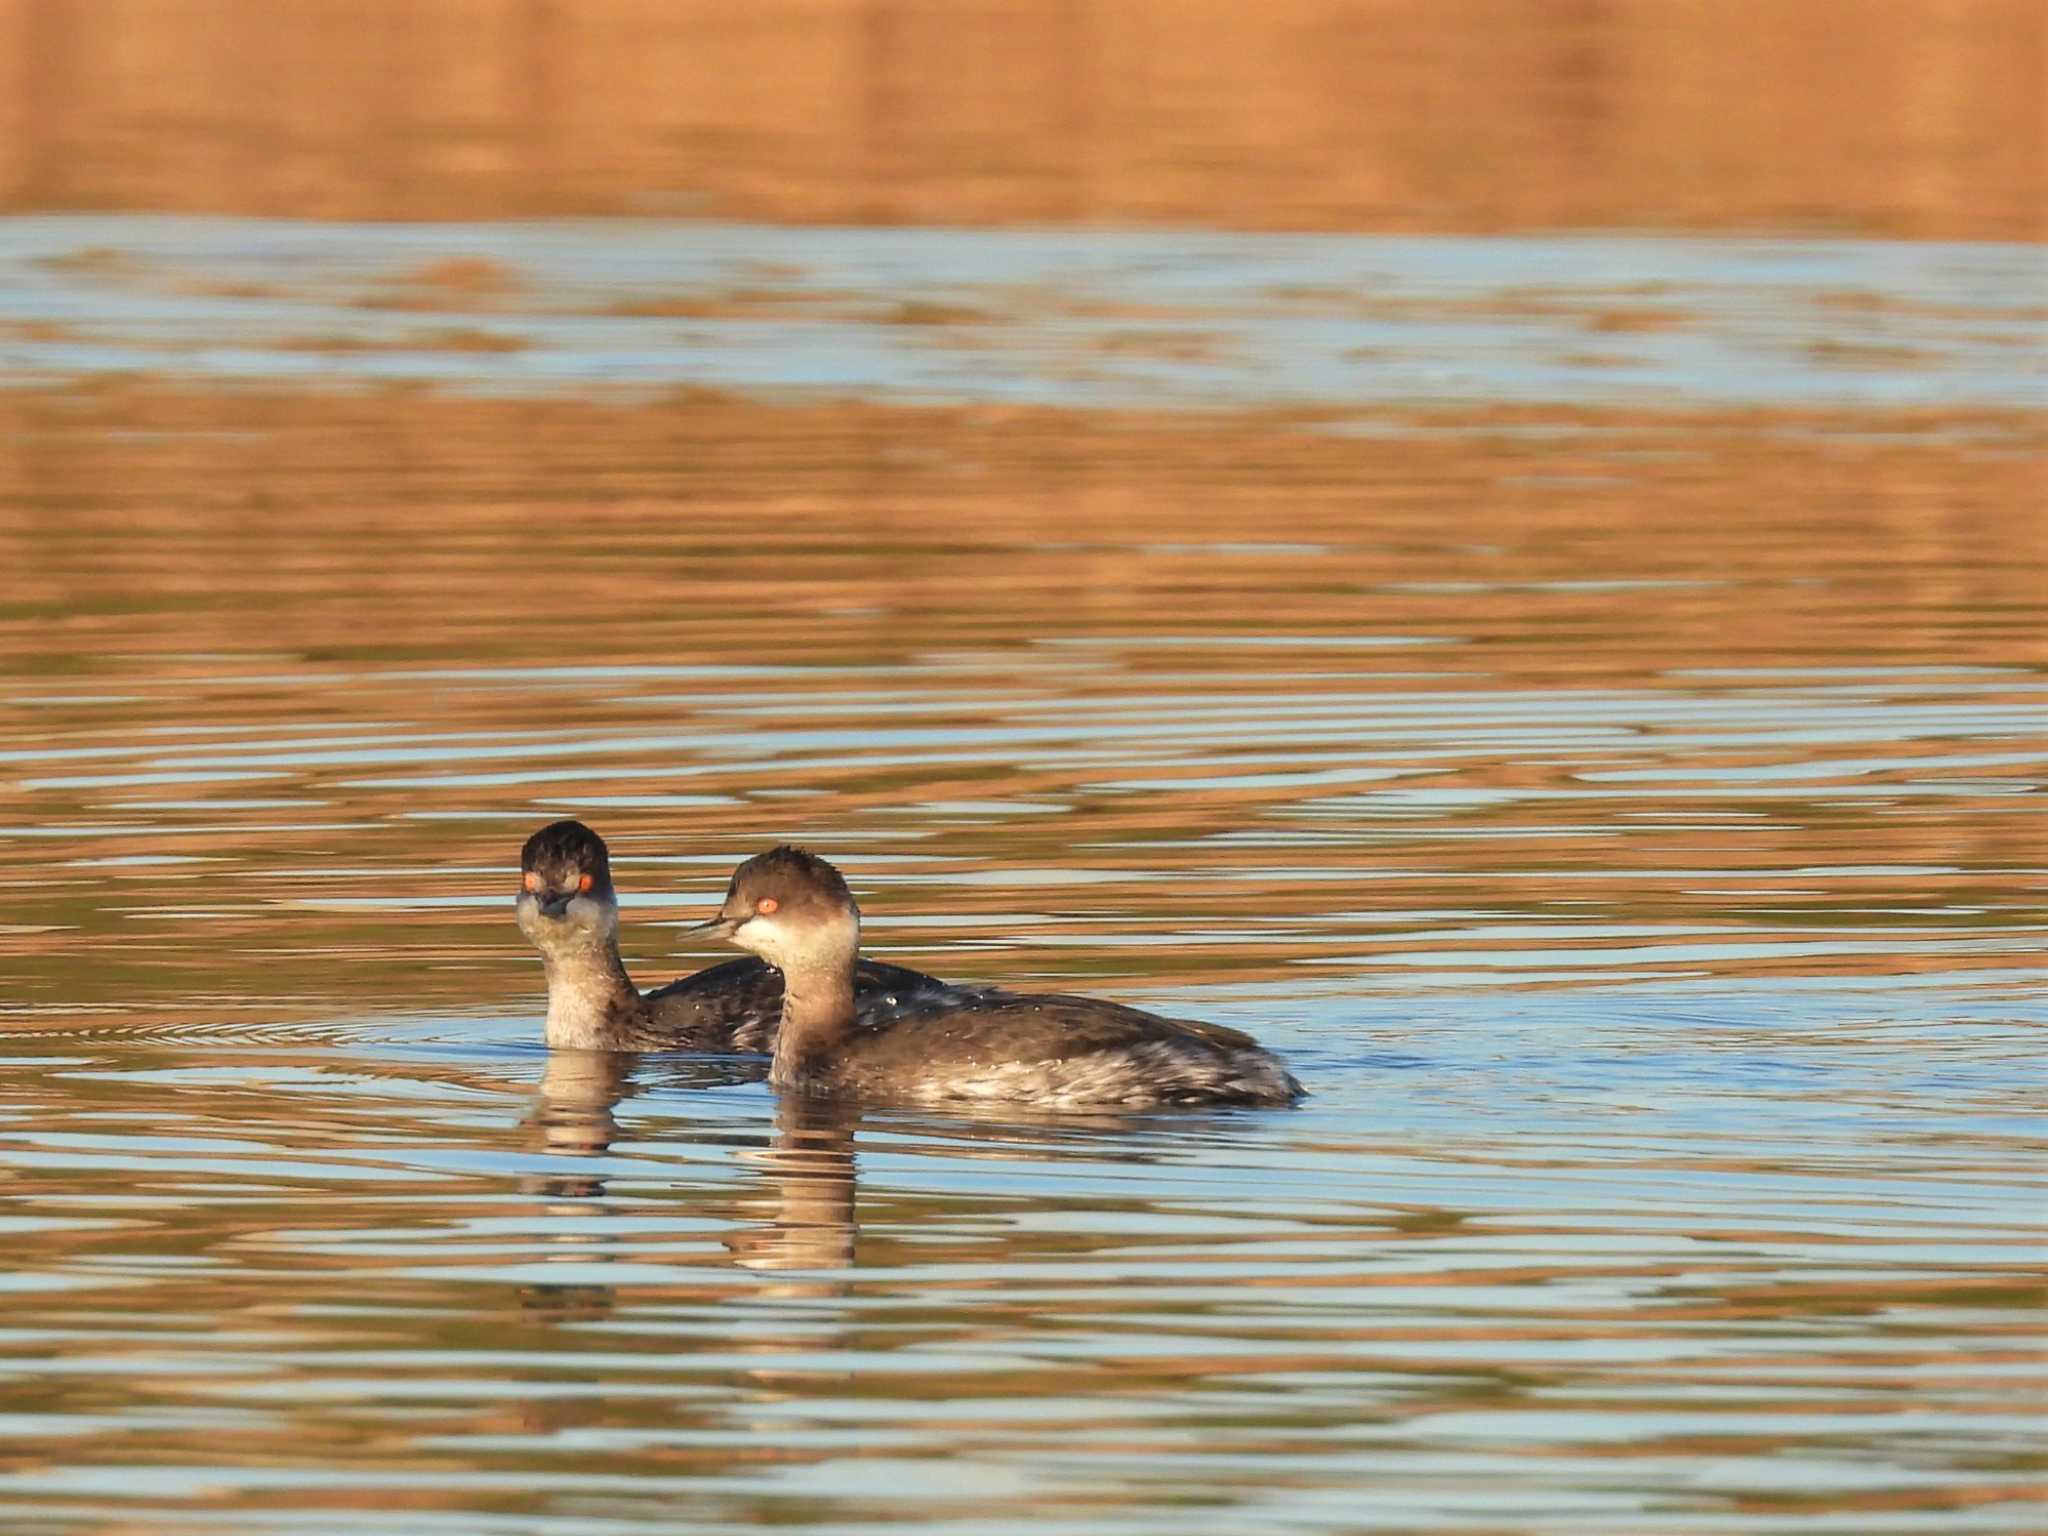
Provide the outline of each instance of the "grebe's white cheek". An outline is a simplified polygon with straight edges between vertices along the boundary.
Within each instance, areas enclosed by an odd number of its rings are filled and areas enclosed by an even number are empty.
[[[802,921],[792,923],[784,918],[757,915],[742,928],[742,940],[748,948],[779,970],[805,969],[814,958],[815,936]]]
[[[736,929],[733,937],[737,943],[775,965],[780,966],[785,935],[779,924],[758,914],[750,917]]]
[[[516,921],[521,931],[530,938],[535,938],[540,920],[538,899],[530,892],[522,891],[515,900]]]
[[[566,916],[580,929],[601,935],[615,933],[617,928],[617,908],[615,903],[580,894],[569,903]]]

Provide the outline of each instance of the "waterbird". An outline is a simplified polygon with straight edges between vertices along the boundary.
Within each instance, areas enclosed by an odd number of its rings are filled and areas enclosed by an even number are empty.
[[[1216,1025],[1166,1017],[1089,997],[940,985],[862,1004],[859,991],[859,909],[841,873],[824,859],[783,844],[738,866],[718,916],[684,935],[726,940],[758,956],[783,973],[782,1011],[768,1081],[781,1091],[923,1102],[998,1101],[1055,1109],[1096,1106],[1283,1105],[1305,1092],[1277,1057],[1243,1033]]]
[[[772,1049],[783,1000],[782,977],[760,959],[745,958],[714,965],[644,995],[636,988],[620,956],[618,907],[606,842],[581,821],[562,820],[539,829],[523,844],[517,908],[518,926],[542,956],[549,993],[544,1037],[551,1048],[644,1052],[678,1050],[763,1053]],[[858,1009],[886,1005],[943,984],[915,970],[863,960],[852,977]]]

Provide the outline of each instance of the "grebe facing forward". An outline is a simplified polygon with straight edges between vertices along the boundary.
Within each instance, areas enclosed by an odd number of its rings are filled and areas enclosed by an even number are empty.
[[[854,1005],[860,912],[838,870],[813,855],[784,845],[739,866],[718,918],[691,932],[725,939],[760,956],[783,973],[786,987],[769,1081],[783,1090],[932,1102],[950,1100],[1004,1101],[1050,1107],[1291,1103],[1304,1091],[1276,1057],[1236,1030],[1157,1015],[1084,997],[943,986],[863,1010]]]
[[[551,1047],[628,1051],[677,1050],[764,1052],[772,1049],[782,998],[782,979],[760,960],[742,959],[716,965],[643,995],[633,984],[618,950],[618,909],[605,842],[583,823],[566,819],[537,831],[522,847],[518,926],[544,958],[548,988],[546,1040]],[[862,1004],[943,986],[936,979],[900,967],[864,961],[856,979]]]

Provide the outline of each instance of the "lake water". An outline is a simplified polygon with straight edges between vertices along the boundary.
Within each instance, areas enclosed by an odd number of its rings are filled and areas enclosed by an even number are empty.
[[[11,388],[0,403],[0,836],[14,876],[0,905],[0,1524],[17,1533],[250,1532],[619,1536],[765,1525],[815,1532],[2014,1533],[2041,1528],[2048,725],[2038,258],[2016,247],[871,235],[713,227],[336,228],[132,220],[22,221],[0,232]],[[1248,1028],[1285,1055],[1312,1092],[1297,1110],[1092,1119],[792,1110],[736,1063],[548,1057],[539,969],[510,920],[518,843],[566,814],[612,839],[633,969],[647,983],[719,956],[673,951],[743,855],[796,836],[843,864],[875,952],[955,978],[1082,990]]]
[[[499,392],[694,387],[916,403],[1232,408],[1413,403],[2044,408],[2048,393],[2048,257],[2040,245],[1721,237],[1680,240],[1585,234],[1536,238],[914,228],[845,229],[607,221],[408,225],[77,216],[14,219],[0,225],[0,357],[17,380],[51,380],[167,371],[213,379],[443,385]]]

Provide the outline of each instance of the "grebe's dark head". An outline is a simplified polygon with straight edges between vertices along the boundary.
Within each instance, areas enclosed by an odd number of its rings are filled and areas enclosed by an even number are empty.
[[[544,952],[560,947],[614,938],[617,930],[617,904],[610,871],[607,846],[599,836],[579,821],[565,820],[551,824],[532,835],[521,850],[521,886],[516,906],[521,930]]]
[[[858,948],[859,910],[841,874],[828,862],[787,844],[744,862],[735,873],[718,918],[685,933],[690,936],[723,939],[751,951],[784,972],[834,964],[850,964]]]

